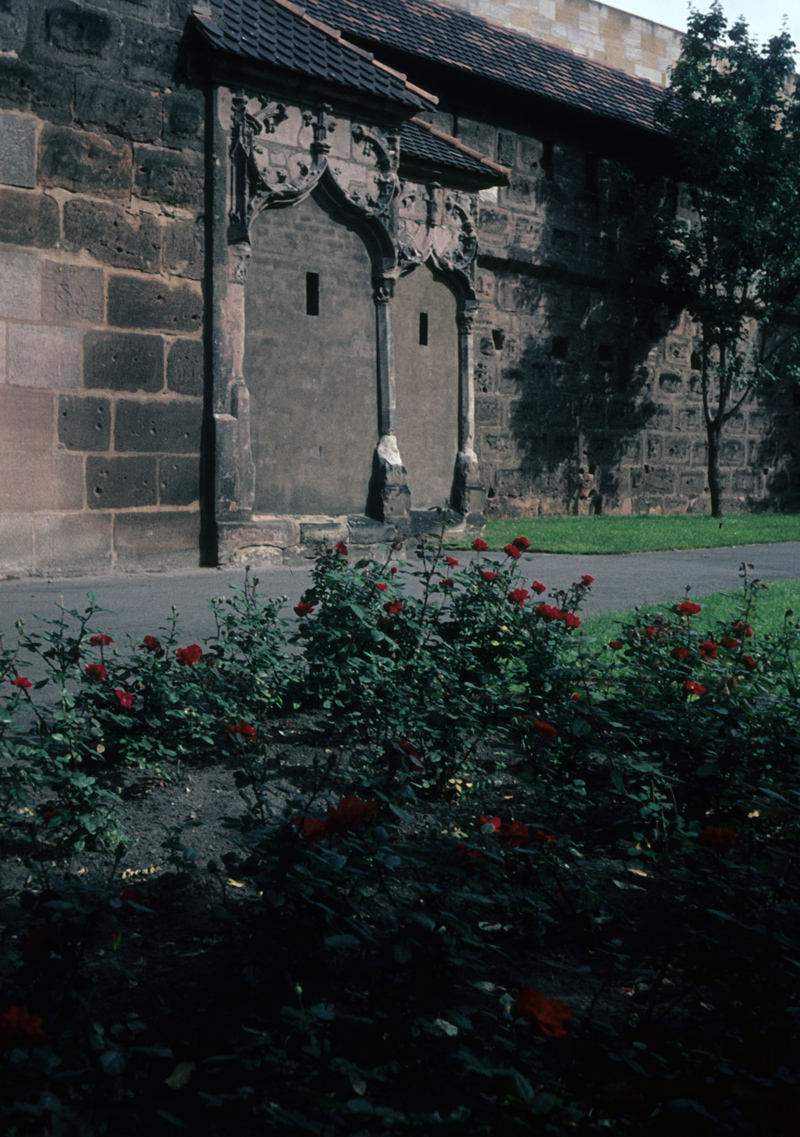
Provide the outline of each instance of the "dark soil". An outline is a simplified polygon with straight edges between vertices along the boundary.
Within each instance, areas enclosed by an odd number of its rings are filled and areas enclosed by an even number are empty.
[[[521,780],[523,758],[511,753],[478,790],[454,786],[448,800],[406,800],[407,820],[390,819],[388,839],[398,861],[384,887],[365,886],[360,902],[374,934],[368,946],[354,944],[344,906],[331,896],[329,914],[316,902],[291,909],[246,865],[255,827],[229,762],[112,779],[123,791],[128,849],[117,865],[108,853],[45,854],[40,835],[24,828],[3,835],[1,935],[5,946],[2,1007],[25,1004],[42,1016],[60,1062],[15,1051],[0,1061],[3,1100],[23,1102],[10,1116],[11,1134],[253,1135],[271,1132],[368,1135],[386,1133],[579,1133],[781,1135],[796,1131],[796,1051],[789,1015],[763,995],[770,982],[770,945],[736,946],[744,931],[703,939],[705,894],[701,885],[628,853],[613,837],[614,819],[599,788],[607,778],[602,757],[587,755],[568,787]],[[336,758],[336,771],[317,813],[350,789],[369,758],[340,748],[327,721],[309,716],[272,724],[268,790],[275,825],[286,823],[288,805],[309,788],[314,769]],[[479,833],[479,815],[513,817],[547,833],[571,832],[571,842],[537,883],[526,860],[511,887],[489,839]],[[547,1038],[531,1023],[512,1027],[502,999],[524,986],[565,1002],[573,1013],[566,1039]],[[713,970],[741,959],[740,991],[719,989]],[[483,851],[483,860],[464,860],[460,841]],[[533,1097],[515,1083],[511,1068],[526,1074]],[[747,1002],[765,997],[763,1022]]]

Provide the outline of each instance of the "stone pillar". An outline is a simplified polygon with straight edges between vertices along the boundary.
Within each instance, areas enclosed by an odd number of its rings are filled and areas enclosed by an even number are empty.
[[[391,277],[380,277],[374,281],[374,297],[376,309],[378,412],[379,441],[375,451],[368,500],[368,514],[375,519],[400,526],[408,522],[410,514],[410,493],[407,481],[407,472],[403,466],[396,439],[396,397],[394,351],[392,320],[392,301],[394,281]]]
[[[455,465],[451,506],[455,512],[463,514],[470,525],[483,525],[485,510],[485,490],[480,481],[478,464],[474,449],[475,419],[473,337],[474,322],[477,305],[476,300],[467,300],[458,317],[459,345],[459,428],[458,451]]]

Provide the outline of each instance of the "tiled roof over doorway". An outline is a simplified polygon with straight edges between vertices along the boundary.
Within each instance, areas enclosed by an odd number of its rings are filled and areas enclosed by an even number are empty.
[[[255,62],[259,62],[370,95],[375,99],[398,103],[412,110],[434,105],[437,100],[407,82],[404,76],[376,60],[371,53],[347,41],[339,30],[326,24],[317,16],[286,0],[210,0],[209,8],[194,13],[199,28],[215,48]]]

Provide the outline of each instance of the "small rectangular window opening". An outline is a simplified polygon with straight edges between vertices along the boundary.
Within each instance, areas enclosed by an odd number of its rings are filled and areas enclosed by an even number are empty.
[[[419,346],[428,346],[429,340],[429,320],[428,313],[422,312],[419,315]]]
[[[319,301],[320,297],[319,292],[319,273],[308,272],[306,275],[306,315],[315,317],[319,316],[320,310]]]
[[[554,181],[554,149],[552,140],[546,139],[542,141],[542,154],[540,160],[540,166],[547,181]]]

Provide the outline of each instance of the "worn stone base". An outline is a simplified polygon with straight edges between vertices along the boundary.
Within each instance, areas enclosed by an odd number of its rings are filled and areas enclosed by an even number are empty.
[[[408,551],[416,549],[421,537],[435,538],[441,530],[441,516],[436,510],[426,511],[413,511],[399,524],[392,522],[378,522],[364,515],[341,515],[335,516],[313,515],[294,517],[256,515],[245,521],[230,521],[219,524],[219,550],[218,559],[220,564],[285,565],[303,564],[315,558],[322,549],[333,549],[339,541],[345,543],[352,557],[385,558],[390,551],[399,560],[407,559]],[[446,540],[463,535],[476,536],[486,522],[483,514],[476,513],[465,517],[451,514],[446,529]]]

